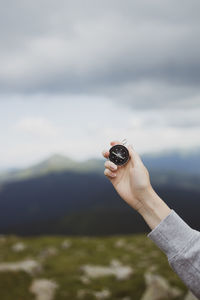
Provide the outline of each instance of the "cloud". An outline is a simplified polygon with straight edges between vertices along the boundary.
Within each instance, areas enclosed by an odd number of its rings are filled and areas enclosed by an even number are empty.
[[[196,148],[200,148],[200,139],[198,139],[200,128],[200,124],[199,119],[200,109],[196,110],[195,109],[175,111],[168,110],[152,109],[154,110],[142,111],[134,110],[127,118],[125,122],[126,114],[124,118],[124,126],[113,126],[104,128],[102,135],[103,136],[102,140],[113,140],[113,136],[117,140],[121,140],[125,138],[130,142],[139,153],[159,152],[169,150],[176,150],[180,151],[185,150],[191,151],[189,150]]]
[[[146,110],[131,109],[127,106],[117,105],[108,99],[99,98],[94,100],[92,97],[84,98],[61,98],[57,97],[45,98],[32,96],[31,101],[25,101],[25,95],[23,100],[17,99],[0,104],[0,126],[1,136],[0,159],[0,167],[26,166],[37,162],[55,153],[60,153],[77,160],[89,159],[93,157],[97,158],[101,158],[101,153],[104,148],[108,148],[110,140],[122,140],[126,138],[140,154],[158,151],[169,150],[191,150],[194,148],[200,148],[200,139],[198,138],[200,130],[200,120],[199,122],[200,109],[194,108],[174,110],[170,109],[155,108]]]
[[[189,106],[191,104],[200,106],[200,38],[200,2],[196,0],[187,1],[183,0],[174,1],[170,0],[165,0],[161,2],[157,0],[127,0],[123,1],[115,0],[57,1],[37,0],[31,3],[24,0],[20,0],[14,3],[10,0],[6,1],[0,0],[1,7],[0,14],[1,54],[0,87],[1,93],[35,94],[39,93],[70,94],[80,94],[110,97],[114,101],[118,100],[137,108]]]
[[[26,117],[20,120],[19,120],[15,126],[16,129],[23,133],[30,134],[34,137],[38,137],[47,138],[55,137],[58,133],[56,127],[48,120],[44,118],[38,117]]]
[[[127,138],[140,153],[166,149],[199,147],[200,111],[200,2],[196,0],[133,0],[83,0],[67,1],[63,0],[7,1],[0,0],[0,118],[0,128],[2,142],[0,152],[1,164],[13,165],[30,163],[55,152],[66,154],[78,160],[94,156],[98,158],[101,151],[110,140]]]

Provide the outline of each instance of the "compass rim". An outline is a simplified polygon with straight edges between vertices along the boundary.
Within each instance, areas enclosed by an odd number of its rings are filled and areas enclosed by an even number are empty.
[[[109,151],[110,152],[109,156],[109,160],[115,164],[119,166],[123,166],[124,165],[128,162],[130,158],[129,151],[124,145],[118,144],[113,146],[112,146]],[[120,147],[119,146],[125,150],[126,152],[126,157],[124,161],[125,162],[120,163],[116,163],[116,160],[115,162],[113,158],[112,160],[111,153],[116,147]]]

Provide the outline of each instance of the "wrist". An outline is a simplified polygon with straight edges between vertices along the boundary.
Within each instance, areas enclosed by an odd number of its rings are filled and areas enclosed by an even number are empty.
[[[148,189],[147,188],[145,192],[140,199],[139,203],[140,203],[137,210],[139,213],[144,219],[151,229],[154,229],[166,216],[170,214],[171,210],[167,205],[157,194],[154,190],[151,185],[150,185]]]

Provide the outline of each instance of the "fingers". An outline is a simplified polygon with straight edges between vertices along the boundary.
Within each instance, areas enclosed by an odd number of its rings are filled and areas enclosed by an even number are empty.
[[[111,179],[116,177],[116,172],[118,168],[117,165],[116,166],[113,162],[109,161],[106,161],[104,165],[105,167],[104,173],[107,177]]]
[[[107,150],[103,150],[102,153],[103,156],[107,159],[109,156],[109,151]]]
[[[139,155],[134,149],[132,145],[127,146],[127,147],[129,151],[130,159],[130,163],[132,167],[143,164],[143,163]],[[118,169],[118,167],[113,163],[108,160],[108,161],[105,162],[105,169],[106,167],[104,174],[109,177],[112,178],[116,176],[116,172]],[[109,150],[105,149],[107,150],[102,151],[102,155],[107,159],[109,159]],[[110,145],[113,146],[119,144],[121,144],[121,142],[116,140],[112,141],[111,140]]]
[[[116,145],[121,144],[121,142],[117,141],[111,141],[110,144],[112,146]]]
[[[118,171],[117,170],[117,164],[116,166],[113,162],[109,161],[106,161],[104,165],[105,167],[106,168],[110,170],[112,172]]]
[[[108,169],[106,168],[104,171],[104,175],[108,177],[110,179],[112,179],[116,177],[116,173],[112,172]]]
[[[102,154],[107,160],[109,156],[109,150],[105,149],[107,150],[103,150],[102,153]],[[112,146],[119,144],[122,144],[118,141],[111,141],[110,144]]]

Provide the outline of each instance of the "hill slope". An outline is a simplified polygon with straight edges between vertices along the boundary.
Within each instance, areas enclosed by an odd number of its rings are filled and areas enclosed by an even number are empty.
[[[5,171],[0,173],[0,183],[27,179],[49,174],[50,173],[57,173],[67,171],[74,171],[78,173],[91,173],[102,174],[104,167],[104,159],[91,159],[81,162],[73,160],[68,157],[56,154],[42,161],[35,165],[31,166],[27,168],[20,169],[16,169]],[[143,155],[142,159],[149,170],[159,172],[164,174],[169,172],[174,173],[193,175],[200,175],[200,150],[196,150],[182,153],[177,151],[165,152],[150,154]]]
[[[33,234],[52,234],[97,235],[124,234],[130,233],[145,232],[149,230],[139,215],[124,203],[116,193],[110,183],[103,174],[104,165],[102,160],[91,160],[83,162],[77,162],[62,156],[56,155],[36,165],[26,169],[13,171],[3,175],[0,178],[0,233]],[[152,162],[153,170],[149,166],[152,183],[157,190],[160,196],[195,228],[200,230],[200,223],[198,215],[198,210],[200,207],[200,175],[186,172],[163,170],[156,169],[156,163]],[[149,156],[147,165],[153,160]]]
[[[103,165],[101,160],[93,159],[81,162],[75,161],[65,156],[56,154],[42,161],[35,165],[31,166],[27,168],[12,170],[13,171],[2,172],[0,175],[0,183],[1,183],[24,180],[26,179],[38,177],[52,173],[59,173],[65,171],[72,171],[80,173],[91,173],[89,172],[100,173],[103,169]]]
[[[119,234],[148,231],[147,227],[139,215],[132,210],[117,194],[108,180],[102,175],[98,175],[94,173],[88,173],[65,172],[50,174],[35,178],[4,184],[0,191],[0,233],[35,234],[69,234],[100,235]],[[195,228],[200,229],[200,223],[198,213],[198,209],[200,205],[200,200],[199,177],[195,178],[186,177],[176,176],[166,175],[162,184],[157,185],[156,178],[160,178],[159,174],[154,174],[152,177],[154,185],[159,194],[166,202],[186,219]]]

